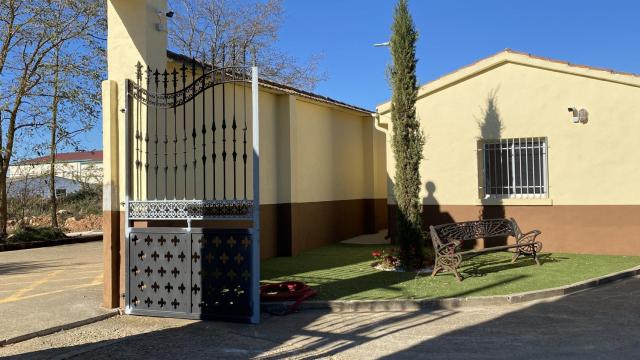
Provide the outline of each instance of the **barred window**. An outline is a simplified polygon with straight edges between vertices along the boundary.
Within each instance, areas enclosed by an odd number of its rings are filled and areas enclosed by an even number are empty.
[[[548,193],[547,174],[547,142],[545,137],[538,137],[534,138],[523,138],[492,140],[482,141],[480,150],[482,154],[484,185],[483,192],[485,198],[546,198]]]

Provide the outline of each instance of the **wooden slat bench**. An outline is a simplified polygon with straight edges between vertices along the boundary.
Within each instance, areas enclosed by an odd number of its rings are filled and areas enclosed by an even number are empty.
[[[430,235],[435,251],[435,263],[432,273],[432,277],[436,276],[439,271],[449,271],[453,273],[458,281],[462,281],[457,269],[462,261],[463,256],[510,249],[515,249],[512,259],[512,264],[520,255],[531,256],[539,266],[540,263],[537,255],[542,248],[542,243],[535,238],[542,233],[536,230],[525,233],[521,232],[515,220],[511,219],[492,219],[445,224],[430,226]],[[516,244],[490,247],[482,249],[462,250],[461,245],[466,241],[495,237],[507,237],[512,235],[516,240]]]

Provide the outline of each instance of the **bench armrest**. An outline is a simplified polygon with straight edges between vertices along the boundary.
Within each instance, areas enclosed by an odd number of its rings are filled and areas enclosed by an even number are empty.
[[[455,253],[456,249],[462,244],[462,241],[458,240],[453,240],[453,239],[445,243],[441,244],[437,246],[435,250],[437,254],[442,255],[449,255],[453,253]]]
[[[541,234],[542,233],[538,230],[533,230],[523,234],[522,233],[520,237],[516,239],[518,244],[519,243],[523,243],[534,242],[537,236]]]

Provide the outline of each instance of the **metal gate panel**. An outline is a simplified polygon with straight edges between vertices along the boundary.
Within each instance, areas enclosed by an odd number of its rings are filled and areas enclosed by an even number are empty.
[[[252,317],[254,306],[252,277],[253,237],[249,229],[209,229],[151,228],[133,228],[130,233],[128,246],[126,308],[128,314],[203,319],[222,319],[240,321],[246,321]]]
[[[250,317],[252,313],[251,282],[252,236],[247,229],[226,230],[220,229],[205,229],[201,234],[192,234],[192,281],[193,296],[191,312],[195,314],[201,314],[201,318],[216,318],[239,319]]]
[[[180,316],[189,312],[191,303],[190,286],[190,276],[191,268],[190,264],[191,252],[187,234],[173,231],[165,231],[153,229],[132,230],[129,239],[128,276],[127,286],[128,292],[127,307],[132,314],[139,314],[167,316]]]

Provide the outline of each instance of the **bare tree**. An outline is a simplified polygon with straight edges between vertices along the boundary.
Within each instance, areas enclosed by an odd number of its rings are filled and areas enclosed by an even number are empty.
[[[216,0],[169,0],[170,7],[177,13],[169,24],[169,47],[189,57],[219,65],[232,62],[239,63],[245,61],[246,52],[255,54],[256,63],[261,67],[261,75],[271,80],[292,86],[312,89],[326,76],[318,71],[318,64],[321,57],[317,54],[313,55],[304,63],[277,49],[276,44],[284,13],[281,0],[238,0],[234,1]]]
[[[55,51],[51,73],[51,119],[48,125],[49,131],[49,156],[50,172],[49,176],[51,227],[58,227],[57,216],[57,210],[58,206],[56,188],[56,156],[60,146],[70,147],[78,150],[81,146],[78,136],[93,128],[99,117],[100,99],[100,81],[104,66],[104,58],[95,56],[93,51],[88,51],[89,56],[77,56],[78,41],[62,43]],[[93,47],[93,39],[89,38],[87,46]]]
[[[7,208],[6,178],[9,166],[13,156],[18,134],[47,125],[50,121],[49,106],[43,106],[42,99],[51,96],[49,87],[52,65],[52,57],[57,49],[66,43],[73,43],[93,34],[99,27],[103,4],[99,2],[80,0],[0,0],[0,110],[6,111],[0,133],[0,235],[6,236]]]
[[[55,50],[54,60],[55,58],[53,81],[53,91],[51,111],[50,135],[50,176],[49,187],[50,193],[51,227],[58,228],[57,213],[57,208],[55,180],[56,177],[55,164],[57,149],[58,112],[60,99],[59,95],[60,85],[60,45]]]

